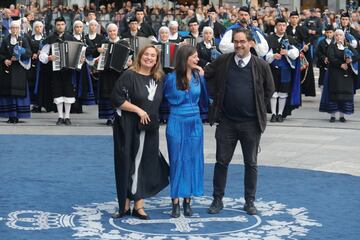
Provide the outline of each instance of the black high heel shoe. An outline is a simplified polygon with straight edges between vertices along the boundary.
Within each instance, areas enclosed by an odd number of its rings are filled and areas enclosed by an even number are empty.
[[[134,207],[132,212],[132,216],[136,217],[142,220],[148,220],[151,218],[147,215],[143,215],[138,212],[140,209],[145,209],[142,207],[138,209],[134,209],[136,208]]]
[[[115,219],[124,217],[125,216],[131,216],[131,212],[130,208],[126,211],[121,213],[119,212],[113,214],[112,217],[113,218]]]
[[[193,213],[191,208],[190,203],[191,199],[190,198],[184,198],[183,205],[184,212],[184,216],[192,216]],[[189,201],[190,202],[185,201],[188,199]]]
[[[171,216],[172,218],[176,218],[180,217],[180,206],[179,201],[176,203],[175,204],[173,199],[172,202],[172,209]]]

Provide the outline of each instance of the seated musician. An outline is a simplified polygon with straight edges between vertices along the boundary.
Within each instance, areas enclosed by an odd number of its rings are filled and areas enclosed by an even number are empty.
[[[75,101],[75,87],[72,82],[72,70],[68,69],[62,69],[59,71],[51,71],[49,74],[52,80],[52,94],[57,108],[58,114],[58,119],[56,123],[58,125],[71,125],[70,116],[71,106]],[[55,19],[55,32],[46,39],[44,40],[45,44],[41,51],[39,56],[39,60],[44,64],[50,64],[55,61],[55,63],[61,59],[57,56],[53,53],[51,48],[52,44],[57,42],[70,41],[76,41],[72,35],[65,32],[66,25],[66,21],[63,17],[59,17]],[[65,109],[65,115],[63,114]]]
[[[221,55],[221,53],[218,47],[218,44],[215,44],[214,39],[214,33],[212,28],[206,25],[203,29],[203,41],[199,43],[198,42],[196,46],[199,58],[199,65],[203,68],[214,60]]]
[[[188,36],[184,37],[185,38],[191,38],[196,40],[194,47],[195,45],[196,47],[196,43],[201,42],[203,40],[201,35],[199,31],[199,23],[198,23],[196,18],[192,18],[188,23],[189,29],[190,31]]]
[[[178,28],[179,26],[177,21],[170,21],[170,23],[168,25],[170,32],[169,39],[171,42],[175,42],[178,43],[182,42],[183,39],[182,38],[179,34],[178,32]]]
[[[139,25],[137,20],[134,16],[132,19],[131,17],[128,21],[129,30],[124,33],[123,32],[122,38],[142,37],[147,37],[143,32],[139,31]]]

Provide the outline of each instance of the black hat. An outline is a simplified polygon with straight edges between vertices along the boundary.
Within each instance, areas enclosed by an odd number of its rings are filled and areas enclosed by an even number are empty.
[[[315,8],[311,8],[310,11],[311,12],[316,12],[316,9]]]
[[[345,17],[350,18],[349,12],[348,11],[344,11],[341,15],[341,19],[342,18],[344,17],[345,19]]]
[[[195,17],[191,19],[190,19],[188,23],[188,25],[189,27],[191,23],[198,23],[197,19]]]
[[[325,27],[325,31],[330,31],[330,30],[334,31],[335,30],[332,24],[327,25]]]
[[[290,14],[290,18],[292,16],[299,16],[299,14],[297,10],[294,11],[293,10]]]
[[[135,13],[140,12],[144,12],[144,9],[141,7],[139,7],[135,9]]]
[[[255,16],[251,17],[252,21],[257,21],[259,19]]]
[[[286,19],[281,17],[279,19],[278,17],[275,21],[275,25],[277,25],[279,23],[287,23]]]
[[[129,24],[133,22],[137,22],[137,20],[135,16],[134,16],[132,17],[131,17],[127,19],[127,23]]]
[[[215,10],[213,3],[210,8],[208,10],[209,14],[211,12],[216,12],[216,8]]]
[[[246,6],[242,6],[241,8],[240,6],[239,13],[241,11],[246,12],[250,14],[250,9]]]

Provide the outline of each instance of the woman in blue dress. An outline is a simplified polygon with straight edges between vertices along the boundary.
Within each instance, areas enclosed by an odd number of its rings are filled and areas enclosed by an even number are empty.
[[[204,164],[203,141],[203,130],[202,121],[200,115],[200,108],[207,108],[207,104],[208,100],[202,68],[197,65],[199,61],[198,54],[195,47],[187,45],[180,48],[177,54],[176,63],[176,71],[167,75],[164,84],[164,96],[170,104],[170,113],[166,130],[167,145],[168,149],[170,165],[170,178],[172,205],[172,211],[171,216],[175,218],[180,216],[180,209],[179,198],[184,198],[183,205],[185,216],[192,216],[192,211],[190,204],[191,196],[201,196],[203,193],[203,178]]]

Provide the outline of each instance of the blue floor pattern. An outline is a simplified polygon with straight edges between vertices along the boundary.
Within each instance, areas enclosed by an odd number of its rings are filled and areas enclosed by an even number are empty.
[[[359,191],[360,177],[348,175],[306,170],[276,167],[259,167],[258,191],[256,205],[260,213],[255,216],[246,215],[242,210],[243,202],[243,165],[230,165],[226,194],[224,200],[225,209],[218,215],[207,215],[206,210],[211,201],[213,164],[205,164],[205,196],[193,199],[194,216],[172,219],[168,216],[171,209],[167,188],[154,198],[147,199],[145,207],[151,218],[148,222],[129,217],[113,220],[110,216],[116,209],[113,161],[112,136],[58,136],[0,135],[0,240],[97,239],[251,239],[335,239],[358,240],[360,233],[360,195]]]

